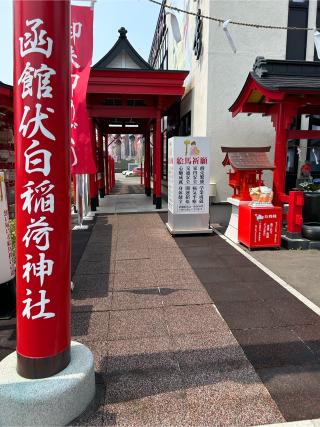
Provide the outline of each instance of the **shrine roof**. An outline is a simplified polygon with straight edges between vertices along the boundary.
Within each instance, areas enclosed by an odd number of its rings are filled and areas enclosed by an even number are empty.
[[[273,103],[277,103],[290,98],[301,105],[302,108],[307,105],[318,105],[320,102],[320,62],[306,61],[265,59],[264,57],[257,57],[253,66],[253,70],[248,74],[246,81],[238,97],[229,110],[234,116],[240,112],[252,113],[255,112],[268,114]]]
[[[268,158],[267,154],[270,150],[270,146],[266,147],[221,147],[222,152],[227,153],[222,163],[224,166],[231,165],[234,169],[239,170],[273,170],[274,168]]]
[[[145,61],[133,47],[127,38],[127,30],[122,26],[118,31],[120,35],[117,41],[112,48],[108,51],[106,55],[97,62],[92,68],[101,70],[119,68],[124,68],[146,70],[151,70],[153,69],[149,63]]]
[[[253,79],[262,86],[270,90],[306,89],[320,91],[320,63],[312,61],[280,60],[272,60],[261,57],[257,57],[251,73],[250,73]]]

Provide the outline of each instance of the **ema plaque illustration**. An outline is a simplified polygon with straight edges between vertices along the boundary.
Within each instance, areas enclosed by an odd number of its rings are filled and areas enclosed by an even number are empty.
[[[206,233],[211,233],[212,231],[209,227],[209,182],[210,174],[209,153],[210,147],[208,138],[191,136],[187,137],[173,137],[169,139],[168,144],[168,221],[167,226],[171,234]]]

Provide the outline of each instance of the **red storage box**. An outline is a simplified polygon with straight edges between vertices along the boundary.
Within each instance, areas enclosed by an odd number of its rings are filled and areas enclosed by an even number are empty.
[[[281,242],[282,208],[273,206],[268,207],[258,207],[247,204],[240,204],[239,209],[239,215],[238,238],[239,241],[249,248],[256,248],[279,247]]]

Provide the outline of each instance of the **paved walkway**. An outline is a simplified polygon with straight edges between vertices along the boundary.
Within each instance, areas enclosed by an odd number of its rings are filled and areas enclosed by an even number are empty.
[[[125,177],[120,173],[116,173],[116,184],[112,191],[112,194],[107,196],[103,199],[99,199],[99,206],[97,209],[98,213],[109,214],[155,212],[167,212],[167,203],[164,199],[162,202],[162,210],[156,210],[152,197],[146,197],[144,188],[140,183],[140,177]]]
[[[160,211],[163,212],[167,211],[167,204],[163,199],[162,204],[162,210],[157,210],[153,204],[152,196],[148,197],[144,194],[117,194],[115,195],[109,195],[103,199],[99,199],[99,206],[97,209],[98,213],[109,214],[135,213],[158,212]]]
[[[132,176],[130,177],[126,177],[121,173],[116,173],[115,175],[116,183],[115,187],[112,190],[112,194],[143,194],[145,193],[143,184],[142,186],[141,183],[141,178]]]
[[[171,238],[159,214],[99,216],[77,269],[74,278],[76,288],[73,294],[73,338],[88,345],[94,353],[97,376],[97,397],[89,410],[74,424],[81,425],[206,425],[254,425],[320,417],[319,320],[317,316],[218,236],[186,237]]]
[[[320,417],[320,330],[319,317],[218,236],[171,237],[165,227],[166,214],[99,215],[91,232],[73,232],[73,265],[75,288],[73,295],[72,319],[73,339],[86,343],[94,353],[97,388],[95,400],[88,409],[73,425],[182,426],[242,426],[267,424]],[[0,321],[0,359],[15,349],[15,320]]]

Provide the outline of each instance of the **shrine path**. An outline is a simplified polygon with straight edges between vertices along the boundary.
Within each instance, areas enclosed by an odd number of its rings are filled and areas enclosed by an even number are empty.
[[[158,425],[193,426],[208,425],[239,426],[256,425],[320,417],[320,318],[217,235],[172,238],[164,224],[166,214],[98,215],[73,278],[75,284],[72,313],[73,339],[85,343],[94,353],[97,388],[95,400],[84,414],[71,425],[99,425],[154,426]]]

